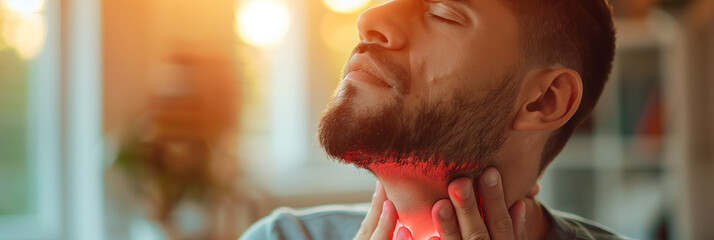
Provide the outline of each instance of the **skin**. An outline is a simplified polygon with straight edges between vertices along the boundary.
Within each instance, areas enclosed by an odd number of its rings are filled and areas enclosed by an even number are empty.
[[[503,111],[509,111],[508,138],[496,154],[498,160],[477,179],[461,178],[448,182],[413,173],[409,167],[372,169],[381,184],[377,187],[373,206],[355,239],[388,239],[391,235],[424,240],[437,235],[445,239],[511,239],[515,238],[543,239],[549,226],[540,206],[529,194],[537,183],[541,152],[550,134],[567,122],[577,109],[582,95],[582,84],[578,72],[559,66],[527,66],[523,64],[518,22],[511,12],[497,0],[455,0],[433,1],[395,0],[368,10],[361,15],[358,24],[362,42],[377,45],[386,50],[390,62],[407,71],[409,75],[408,94],[352,80],[343,80],[336,98],[350,84],[355,87],[354,106],[357,110],[378,109],[393,103],[398,98],[403,100],[407,111],[425,101],[448,101],[456,89],[470,91],[474,97],[482,96],[502,78],[495,77],[520,69],[524,69],[513,107]],[[496,186],[488,187],[481,179],[496,173]],[[455,218],[440,218],[438,213],[451,208],[456,214]],[[479,195],[484,201],[482,210],[486,219],[482,220],[475,199]],[[469,189],[472,194],[462,199],[455,195],[457,189]],[[388,67],[382,67],[378,77],[392,76]],[[454,226],[459,226],[459,231],[452,231]],[[405,229],[397,228],[397,224],[404,225]],[[382,79],[389,83],[394,79]]]
[[[429,3],[411,0],[397,0],[365,11],[358,20],[358,28],[363,42],[377,44],[390,51],[389,57],[392,62],[407,70],[410,75],[409,94],[404,97],[407,108],[413,108],[425,99],[429,102],[449,101],[455,89],[467,89],[478,97],[487,93],[486,89],[497,83],[485,81],[473,81],[473,76],[496,76],[512,70],[521,55],[518,38],[518,25],[515,18],[509,14],[507,9],[494,0],[481,1],[468,4],[446,1]],[[393,100],[391,93],[372,89],[367,91],[359,91],[355,102],[357,107],[366,109],[383,106]],[[459,23],[453,23],[437,20],[436,16],[458,19]],[[476,8],[489,8],[478,14]],[[484,78],[489,81],[494,78]]]
[[[438,231],[428,240],[449,239],[527,239],[526,226],[526,201],[518,201],[510,210],[506,209],[503,200],[502,184],[500,180],[496,169],[490,168],[479,179],[478,190],[482,194],[484,214],[489,215],[489,219],[483,220],[480,215],[472,181],[467,178],[461,178],[454,181],[449,185],[450,193],[449,199],[442,199],[435,204],[431,212],[434,223]],[[357,234],[354,239],[414,239],[413,235],[409,229],[399,223],[397,213],[393,203],[387,197],[383,186],[378,181],[370,209]],[[535,185],[528,194],[529,202],[539,192],[539,185]]]

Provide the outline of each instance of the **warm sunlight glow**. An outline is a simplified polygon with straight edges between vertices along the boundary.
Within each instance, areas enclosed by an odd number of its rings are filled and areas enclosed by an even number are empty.
[[[47,31],[44,17],[39,14],[14,14],[10,15],[6,15],[2,25],[2,35],[3,39],[8,46],[16,49],[16,50],[21,57],[28,59],[34,58],[40,51],[45,43]]]
[[[246,4],[239,9],[236,15],[236,32],[243,41],[252,45],[261,47],[273,45],[282,39],[286,35],[289,25],[290,16],[285,4],[273,1],[263,0],[257,0]]]
[[[45,4],[45,0],[2,0],[3,7],[16,12],[23,13],[36,13],[44,10]]]
[[[327,13],[322,20],[320,30],[323,42],[331,49],[342,54],[349,54],[354,47],[359,43],[359,34],[354,24],[356,20],[354,17],[350,17],[350,15],[346,15],[334,13]]]
[[[332,10],[337,12],[344,13],[350,13],[355,12],[361,10],[367,6],[372,0],[323,0],[327,7]]]
[[[4,39],[3,38],[2,34],[0,34],[0,51],[1,51],[6,48],[8,47]]]

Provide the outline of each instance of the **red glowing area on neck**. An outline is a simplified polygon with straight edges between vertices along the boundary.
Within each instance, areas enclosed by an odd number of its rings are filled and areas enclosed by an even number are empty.
[[[406,227],[413,235],[414,239],[428,239],[434,236],[439,236],[431,215],[431,210],[436,202],[442,199],[449,199],[448,185],[453,180],[460,177],[474,178],[483,171],[482,166],[489,165],[477,160],[469,161],[451,161],[436,157],[426,158],[418,154],[412,154],[372,153],[365,151],[351,151],[339,156],[344,162],[354,164],[362,168],[368,169],[377,176],[384,187],[389,200],[394,203],[399,219],[393,234],[395,240],[400,227]]]

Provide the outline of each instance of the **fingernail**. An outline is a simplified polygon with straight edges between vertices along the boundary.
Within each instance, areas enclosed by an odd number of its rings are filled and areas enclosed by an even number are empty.
[[[385,201],[384,200],[382,210],[381,217],[384,218],[386,217],[389,211],[389,200]]]
[[[372,197],[373,199],[377,197],[377,195],[381,192],[382,186],[380,182],[378,181],[377,180],[374,193]]]
[[[439,210],[439,214],[442,219],[450,219],[452,218],[454,214],[453,210],[451,206],[447,204],[448,205],[442,206],[443,207]]]
[[[525,202],[523,201],[521,201],[524,207],[522,208],[524,208],[521,215],[522,215],[521,218],[522,216],[522,220],[525,224],[526,220],[527,206]]]
[[[458,198],[462,200],[469,197],[472,190],[473,189],[471,183],[470,185],[470,181],[463,181],[462,186],[457,187],[457,189],[454,193]]]
[[[411,240],[411,233],[408,228],[407,228],[403,226],[399,228],[396,238],[398,240]]]
[[[485,172],[483,178],[483,182],[489,187],[493,187],[497,185],[499,176],[496,170],[490,170]]]

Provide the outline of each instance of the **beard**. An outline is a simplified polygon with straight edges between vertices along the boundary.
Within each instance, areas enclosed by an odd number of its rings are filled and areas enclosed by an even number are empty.
[[[439,102],[431,103],[424,100],[411,110],[406,109],[403,98],[395,98],[396,101],[380,108],[367,111],[355,111],[354,100],[357,89],[350,84],[346,84],[340,97],[333,97],[319,124],[318,133],[319,140],[329,157],[341,162],[372,170],[381,166],[398,167],[412,167],[420,170],[422,175],[451,180],[461,176],[474,177],[487,167],[494,164],[496,160],[495,155],[507,138],[510,112],[515,101],[516,83],[515,74],[505,74],[495,81],[498,85],[486,90],[485,96],[476,97],[477,94],[457,90],[452,98]]]

